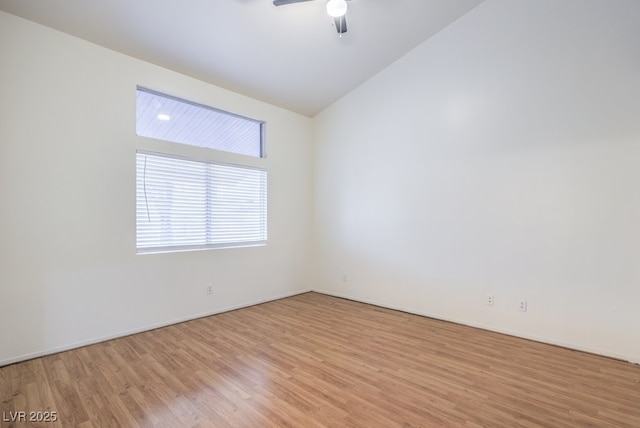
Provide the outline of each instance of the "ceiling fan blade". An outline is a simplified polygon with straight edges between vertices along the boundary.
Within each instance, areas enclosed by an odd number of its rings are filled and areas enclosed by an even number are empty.
[[[347,32],[347,26],[346,17],[344,14],[343,16],[334,18],[334,21],[336,29],[339,34],[342,34]]]
[[[312,0],[274,0],[273,2],[274,6],[279,6],[303,2],[310,1]]]

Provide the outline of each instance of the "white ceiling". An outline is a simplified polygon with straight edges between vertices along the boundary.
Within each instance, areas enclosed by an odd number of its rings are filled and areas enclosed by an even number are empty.
[[[267,0],[0,0],[0,10],[25,18],[106,47],[281,107],[312,117],[350,91],[479,4],[483,0],[351,0],[347,14],[348,32],[340,39],[326,11],[326,0],[319,0],[277,7]]]

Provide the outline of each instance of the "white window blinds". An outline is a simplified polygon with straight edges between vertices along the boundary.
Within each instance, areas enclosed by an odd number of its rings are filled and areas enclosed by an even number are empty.
[[[249,167],[225,164],[200,162],[162,154],[138,151],[136,155],[137,184],[136,189],[137,197],[136,232],[138,253],[174,251],[237,246],[264,245],[267,239],[267,174],[265,170]]]

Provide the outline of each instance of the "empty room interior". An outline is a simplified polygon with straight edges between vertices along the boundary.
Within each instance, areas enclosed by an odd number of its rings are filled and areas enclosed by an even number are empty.
[[[50,0],[0,0],[0,426],[105,427],[394,427],[640,427],[640,2],[635,0],[201,0],[189,2]]]

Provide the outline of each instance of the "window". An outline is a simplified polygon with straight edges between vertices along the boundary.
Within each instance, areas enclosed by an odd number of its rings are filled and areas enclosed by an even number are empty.
[[[267,238],[267,170],[250,166],[225,164],[211,160],[216,152],[205,153],[196,160],[169,154],[138,150],[136,154],[136,243],[137,253],[165,252],[227,247],[265,245]],[[265,157],[263,137],[265,123],[175,98],[142,88],[137,88],[136,131],[138,135],[146,137],[260,158]]]
[[[137,91],[136,102],[136,132],[140,136],[213,149],[256,157],[265,157],[263,138],[264,128],[263,122],[233,114],[209,107],[176,98],[139,87]]]
[[[264,170],[250,167],[195,161],[162,154],[138,151],[136,156],[137,182],[137,253],[176,251],[209,248],[260,245],[266,244],[267,234],[267,174]]]

